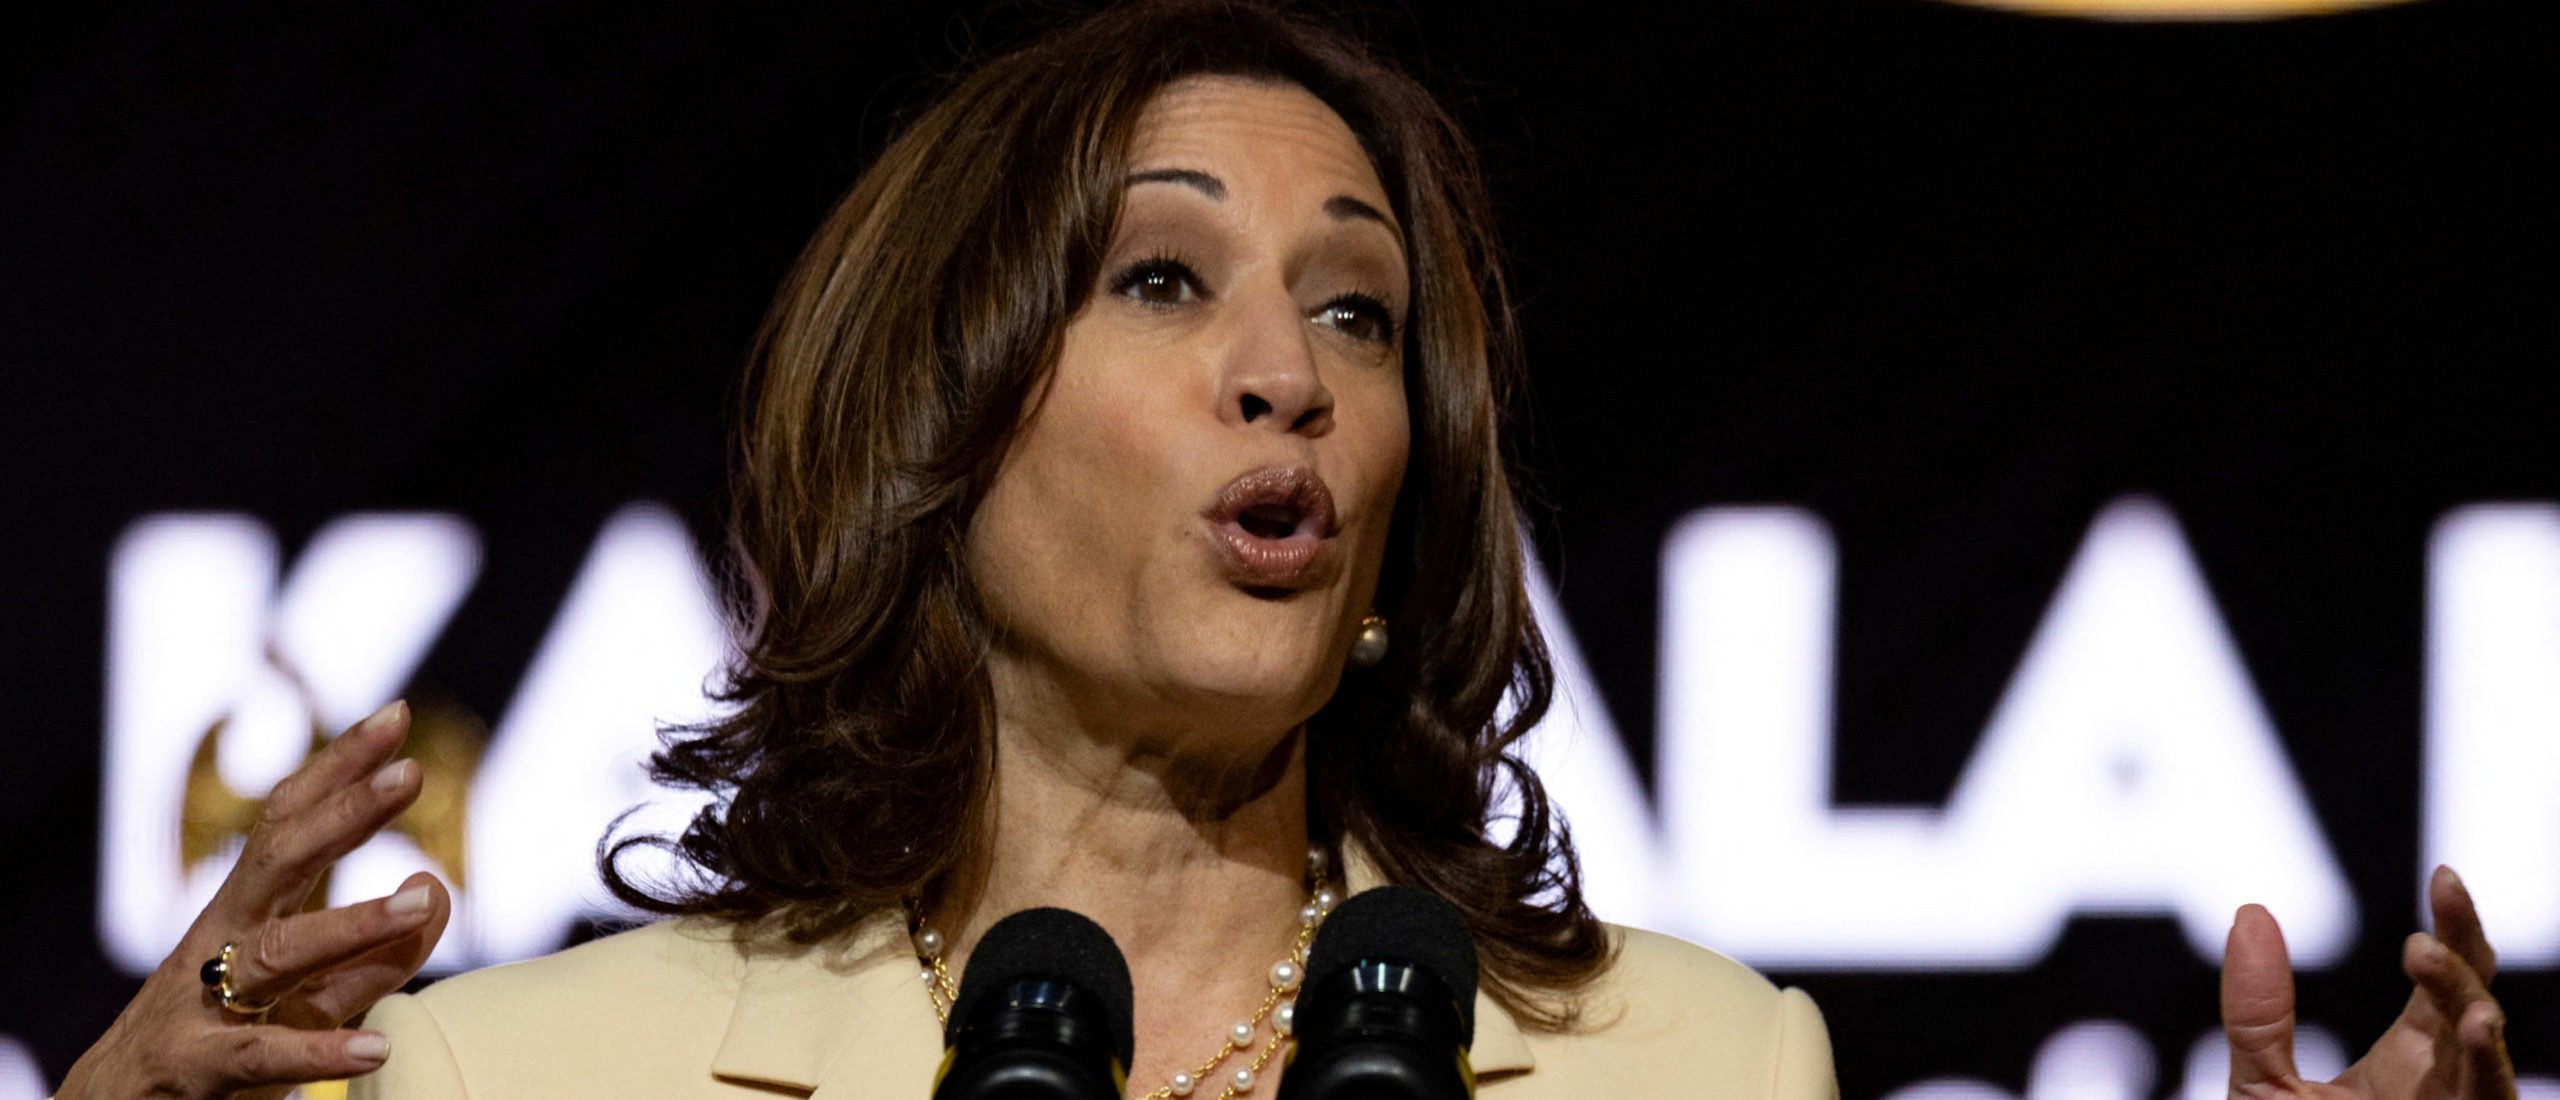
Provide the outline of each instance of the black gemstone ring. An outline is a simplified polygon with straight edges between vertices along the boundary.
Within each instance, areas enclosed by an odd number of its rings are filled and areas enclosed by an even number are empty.
[[[226,941],[219,954],[203,963],[199,971],[200,982],[211,992],[222,1009],[227,1012],[252,1017],[263,1015],[277,1006],[276,999],[255,1005],[243,1001],[231,984],[234,976],[233,964],[237,944]]]

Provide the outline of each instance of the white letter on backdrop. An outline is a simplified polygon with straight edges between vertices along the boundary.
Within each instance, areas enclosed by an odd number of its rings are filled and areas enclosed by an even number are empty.
[[[2159,505],[2135,497],[2109,506],[2095,521],[1943,813],[1921,808],[1835,807],[1829,797],[1835,546],[1822,522],[1800,509],[1714,508],[1685,519],[1666,543],[1661,737],[1665,815],[1698,936],[1758,965],[1784,967],[2025,966],[2043,955],[2073,913],[2175,914],[2200,955],[2216,960],[2231,909],[2247,899],[2267,903],[2285,922],[2298,964],[2323,966],[2343,952],[2354,931],[2353,902],[2173,520]]]
[[[2504,964],[2545,967],[2560,962],[2560,505],[2473,505],[2448,514],[2433,532],[2429,557],[2423,847],[2419,906],[2423,917],[2426,869],[2448,862],[2462,872]]]
[[[712,712],[703,688],[726,654],[726,636],[688,534],[674,514],[652,503],[624,507],[604,526],[499,724],[470,801],[468,921],[459,921],[479,962],[519,959],[558,948],[580,916],[630,916],[602,891],[594,863],[596,843],[617,815],[637,807],[621,833],[677,833],[708,796],[654,787],[644,771],[645,758],[657,747],[660,722],[697,722]],[[663,858],[642,858],[627,869],[668,871]]]
[[[1618,924],[1660,927],[1659,885],[1662,879],[1661,847],[1645,793],[1549,582],[1532,551],[1526,545],[1529,594],[1553,662],[1554,697],[1547,713],[1515,750],[1540,778],[1553,806],[1570,824],[1584,877],[1585,899],[1598,916]]]

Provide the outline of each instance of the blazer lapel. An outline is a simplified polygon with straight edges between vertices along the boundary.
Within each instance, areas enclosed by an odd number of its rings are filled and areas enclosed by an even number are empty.
[[[813,1100],[849,1100],[854,1097],[917,1097],[928,1095],[941,1053],[941,1035],[900,915],[893,909],[866,920],[847,941],[833,947],[759,943],[747,946],[740,988],[727,1031],[711,1068],[718,1077],[813,1093]]]

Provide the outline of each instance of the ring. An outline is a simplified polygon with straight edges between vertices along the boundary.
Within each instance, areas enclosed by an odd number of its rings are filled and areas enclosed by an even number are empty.
[[[247,1017],[261,1016],[275,1008],[279,1000],[271,999],[263,1003],[252,1004],[243,1001],[231,983],[234,976],[233,963],[236,947],[235,942],[226,942],[218,955],[203,963],[199,971],[200,982],[212,992],[223,1011]]]

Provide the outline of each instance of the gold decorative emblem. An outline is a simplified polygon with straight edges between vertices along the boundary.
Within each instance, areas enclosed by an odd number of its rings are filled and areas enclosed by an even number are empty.
[[[466,811],[468,791],[489,740],[486,724],[472,712],[448,700],[411,698],[411,728],[402,751],[420,763],[424,786],[417,800],[388,825],[386,831],[408,837],[433,863],[449,884],[458,889],[466,886]],[[220,745],[232,718],[225,714],[202,734],[188,768],[180,817],[180,872],[245,840],[263,812],[266,798],[241,795],[222,778],[218,765]],[[299,691],[310,714],[318,712],[303,681],[271,650],[267,658]],[[314,910],[326,907],[330,874],[324,870],[305,907]],[[333,735],[315,721],[306,752],[317,752]]]

